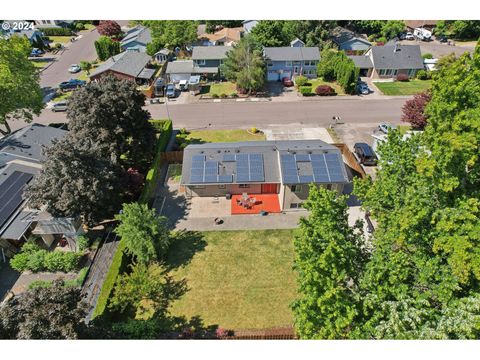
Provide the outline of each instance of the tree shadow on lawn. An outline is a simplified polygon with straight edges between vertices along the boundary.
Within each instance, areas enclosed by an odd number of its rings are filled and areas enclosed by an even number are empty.
[[[166,261],[166,265],[169,270],[187,266],[189,264],[196,253],[204,250],[207,244],[201,232],[181,230],[173,233],[172,242],[167,255]]]

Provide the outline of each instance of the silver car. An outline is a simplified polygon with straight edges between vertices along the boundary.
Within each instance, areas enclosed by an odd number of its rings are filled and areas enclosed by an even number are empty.
[[[77,73],[81,71],[81,70],[80,66],[76,64],[72,64],[69,68],[68,71],[71,73]]]
[[[68,101],[61,101],[60,102],[54,103],[52,107],[52,111],[55,112],[62,112],[67,110]]]

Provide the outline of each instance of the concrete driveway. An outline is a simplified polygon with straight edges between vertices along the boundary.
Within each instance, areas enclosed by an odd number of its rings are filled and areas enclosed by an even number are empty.
[[[420,45],[421,53],[423,54],[428,53],[432,54],[434,58],[439,58],[443,56],[451,54],[452,52],[459,56],[466,52],[473,52],[475,45],[450,45],[439,42],[435,40],[430,42],[417,41],[415,40],[411,41],[403,40],[399,43],[406,45]]]

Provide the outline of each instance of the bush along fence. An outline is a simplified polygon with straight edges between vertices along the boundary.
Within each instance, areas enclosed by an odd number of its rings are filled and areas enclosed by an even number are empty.
[[[148,203],[153,199],[154,193],[160,174],[160,169],[162,165],[162,159],[161,155],[165,151],[173,132],[173,125],[171,120],[150,120],[155,130],[159,135],[157,140],[155,156],[153,163],[146,176],[144,188],[139,198],[139,202],[144,203]],[[91,319],[97,318],[103,315],[107,309],[109,299],[114,288],[118,275],[125,271],[129,262],[128,256],[125,252],[125,246],[121,239],[113,257],[112,262],[104,281]]]

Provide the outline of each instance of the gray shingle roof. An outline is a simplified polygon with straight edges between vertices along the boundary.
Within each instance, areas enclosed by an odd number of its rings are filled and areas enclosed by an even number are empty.
[[[140,25],[128,31],[125,36],[120,43],[122,47],[133,41],[137,41],[138,43],[146,45],[152,41],[151,34],[150,30],[147,28]]]
[[[201,60],[199,59],[212,60],[225,59],[227,56],[227,52],[233,48],[229,46],[197,46],[193,48],[192,57],[193,60]]]
[[[372,68],[373,66],[372,62],[369,56],[361,55],[357,56],[349,56],[354,62],[356,67],[361,68]]]
[[[108,59],[91,73],[90,77],[92,77],[102,73],[108,70],[110,70],[135,77],[139,75],[151,59],[150,56],[142,52],[132,51],[125,51]]]
[[[358,39],[356,40],[362,41],[368,44],[370,44],[367,40],[363,38],[359,35],[345,28],[338,26],[330,32],[330,36],[335,43],[339,45],[353,39]]]
[[[264,49],[265,57],[272,61],[295,61],[316,60],[320,60],[320,53],[318,47],[265,47]]]
[[[44,160],[43,151],[44,146],[50,146],[53,140],[63,138],[67,133],[67,131],[52,127],[39,124],[32,124],[16,131],[0,140],[0,154],[4,157],[8,157],[10,160],[14,158],[24,159],[35,162],[40,162]]]
[[[392,45],[388,46],[375,46],[371,48],[373,64],[376,69],[423,69],[424,66],[419,45]]]
[[[166,74],[177,74],[192,73],[193,69],[193,60],[176,60],[178,61],[168,62],[166,70]]]
[[[182,184],[191,184],[191,177],[192,157],[195,155],[205,155],[207,160],[219,161],[222,167],[227,166],[227,172],[234,170],[228,166],[230,165],[223,162],[223,156],[226,154],[262,154],[264,163],[264,172],[265,178],[263,182],[268,183],[281,183],[280,154],[286,154],[294,152],[297,154],[317,153],[322,154],[326,152],[338,154],[341,159],[341,152],[336,146],[328,144],[320,140],[286,140],[284,141],[258,141],[227,143],[210,143],[195,145],[190,145],[185,148],[184,152],[182,170]],[[344,181],[348,183],[348,177],[344,168]],[[244,183],[236,181],[236,176],[233,176],[233,183]],[[342,162],[341,166],[345,167]]]

